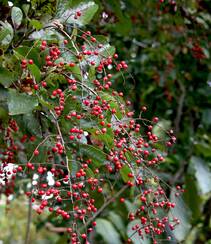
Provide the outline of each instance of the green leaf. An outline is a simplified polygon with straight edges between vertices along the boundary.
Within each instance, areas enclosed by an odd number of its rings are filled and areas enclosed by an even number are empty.
[[[60,61],[66,63],[75,62],[79,61],[78,60],[75,55],[71,52],[72,51],[71,47],[67,47],[70,48],[66,51],[62,53],[59,59],[58,58],[59,63]],[[68,65],[64,66],[66,67],[66,69],[70,70],[71,72],[71,69],[69,68],[73,68]],[[69,52],[68,50],[69,50],[70,50]],[[74,50],[73,51],[74,53]]]
[[[15,78],[15,73],[8,70],[2,67],[0,67],[0,84],[1,84],[6,88],[11,87],[9,86],[13,83],[11,82],[14,82],[16,77]]]
[[[65,77],[61,74],[56,73],[49,71],[50,74],[45,78],[45,80],[50,87],[55,87],[57,88],[59,83],[62,84],[67,84],[67,81]]]
[[[87,177],[95,177],[95,173],[91,170],[92,169],[88,167],[86,170],[86,173]]]
[[[9,29],[2,28],[0,32],[0,43],[3,39],[4,40],[5,37],[9,34],[10,34],[10,33]]]
[[[204,109],[202,115],[202,122],[206,125],[210,126],[211,124],[211,109]]]
[[[39,30],[43,28],[43,24],[39,21],[35,19],[31,19],[33,20],[30,20],[30,25],[36,29],[37,30]]]
[[[120,19],[120,21],[115,24],[117,25],[114,25],[114,31],[116,31],[125,36],[128,35],[132,28],[132,25],[131,20],[129,16],[124,16],[124,17]]]
[[[96,72],[95,67],[91,66],[90,66],[88,74],[88,77],[89,81],[94,81],[92,80],[96,79]]]
[[[68,161],[68,166],[72,176],[75,176],[76,172],[77,172],[79,167],[78,166],[78,162],[75,160],[74,159],[72,154],[69,150],[67,153]]]
[[[55,106],[50,103],[39,97],[39,103],[43,106],[51,110],[54,108],[54,107]]]
[[[8,113],[6,109],[0,106],[0,120],[5,122],[9,121],[6,119],[10,119],[8,117]]]
[[[35,40],[39,39],[37,40],[42,40],[55,41],[64,40],[63,34],[62,36],[58,31],[54,30],[56,29],[45,28],[47,29],[42,29],[38,31],[33,32],[29,37],[31,39]]]
[[[137,205],[136,205],[130,201],[129,200],[125,200],[125,205],[129,213],[130,212],[135,212],[137,209],[138,208]]]
[[[176,203],[176,206],[170,211],[169,212],[169,217],[172,221],[173,217],[177,217],[180,221],[180,224],[176,226],[174,231],[173,234],[176,239],[180,242],[185,239],[187,235],[191,228],[191,223],[190,225],[191,217],[190,212],[186,205],[184,201],[181,197],[179,198],[175,196],[175,189],[172,189],[170,197],[170,201]]]
[[[95,133],[91,133],[93,134],[91,135],[94,140],[94,138],[100,141],[104,142],[104,143],[110,150],[114,145],[114,138],[113,131],[110,129],[108,129],[106,134],[102,134],[96,135]],[[95,129],[94,131],[96,131]]]
[[[202,142],[201,142],[194,144],[195,153],[196,152],[204,157],[211,157],[211,155],[210,144],[208,143]]]
[[[60,20],[61,23],[66,23],[70,24],[74,23],[78,25],[85,25],[89,23],[94,16],[98,9],[98,5],[93,1],[84,1],[77,5],[72,8],[66,10],[64,4],[64,8],[63,12],[60,4],[60,8],[58,12],[57,13],[56,18]],[[80,12],[81,14],[81,16],[76,19],[74,17],[76,12]]]
[[[211,172],[208,166],[204,161],[204,160],[198,157],[193,156],[190,161],[189,170],[190,174],[191,172],[193,176],[194,175],[197,181],[198,187],[201,193],[202,194],[206,194],[210,192],[211,192]]]
[[[22,10],[19,8],[14,6],[12,9],[11,14],[11,16],[14,28],[18,28],[21,24],[23,16]]]
[[[35,46],[32,50],[31,47],[26,46],[22,46],[20,47],[19,47],[13,50],[13,51],[18,59],[23,59],[28,58],[26,59],[31,59],[35,62],[33,63],[36,64],[39,68],[42,65],[44,60],[43,61],[40,55],[40,48],[36,47]]]
[[[114,137],[112,129],[108,128],[106,133],[104,134],[102,134],[96,135],[95,131],[99,130],[99,126],[98,128],[95,122],[94,124],[94,121],[90,122],[90,121],[83,120],[82,119],[80,124],[82,128],[86,131],[91,133],[91,139],[96,139],[103,142],[110,150],[114,145]]]
[[[116,214],[114,211],[110,211],[108,217],[109,219],[123,236],[126,234],[124,234],[125,232],[125,228],[123,220],[120,216],[121,215]]]
[[[197,183],[193,176],[189,175],[186,175],[185,180],[186,190],[184,194],[185,201],[191,210],[192,214],[192,216],[196,221],[200,218],[203,205],[203,201],[202,197],[198,194]]]
[[[98,45],[100,44],[103,45],[101,44],[106,45],[108,42],[109,44],[109,38],[107,36],[101,35],[93,35],[93,36],[96,40],[96,42],[87,41],[89,40],[87,38],[87,40],[84,44],[86,50],[90,50],[90,49],[94,50],[99,49]]]
[[[69,95],[66,99],[65,104],[64,111],[63,109],[63,114],[65,114],[65,115],[69,113],[71,110],[80,111],[81,111],[81,102],[79,97],[76,98],[78,99],[72,99],[71,95],[70,97]]]
[[[15,90],[14,89],[10,89],[9,92],[8,104],[9,114],[12,115],[25,114],[31,112],[37,105],[38,107],[38,101],[36,97],[21,93],[19,93]]]
[[[34,77],[37,83],[38,82],[41,80],[41,74],[39,69],[36,64],[28,64],[27,66],[31,73]]]
[[[81,81],[82,79],[82,75],[81,77],[82,72],[79,66],[80,65],[76,65],[73,67],[71,67],[67,65],[65,67],[68,71],[72,72],[72,75],[77,79]]]
[[[8,93],[7,89],[5,89],[1,87],[0,88],[0,120],[4,122],[2,123],[7,122],[8,116],[8,107],[7,105]]]
[[[56,8],[56,15],[59,16],[60,16],[64,13],[65,9],[69,8],[71,6],[71,2],[73,1],[65,0],[57,0],[56,3],[57,3]]]
[[[2,87],[0,87],[0,105],[4,105],[7,101],[8,97],[8,93],[7,89],[6,89]]]
[[[132,227],[138,224],[140,226],[142,226],[141,221],[138,219],[135,220],[130,222],[127,227],[127,232],[128,238],[130,238],[133,242],[133,244],[149,244],[150,242],[151,241],[145,238],[143,240],[139,235],[137,231],[132,230]]]
[[[22,4],[22,9],[25,15],[27,16],[30,8],[30,3],[28,4]]]
[[[95,147],[91,145],[85,144],[80,144],[80,152],[84,155],[85,155],[90,158],[91,158],[96,167],[98,167],[105,164],[106,160],[106,155],[102,150],[102,149]]]
[[[118,232],[114,227],[112,224],[112,223],[105,219],[99,218],[95,221],[97,222],[96,228],[96,232],[101,235],[104,240],[106,244],[121,244],[120,237]]]
[[[202,227],[201,223],[198,224],[194,227],[192,228],[185,240],[185,244],[196,243],[196,240],[198,236],[202,231],[203,225]],[[206,244],[211,244],[211,242],[207,241],[209,242],[206,242]]]
[[[164,138],[166,134],[165,131],[166,131],[170,128],[171,122],[168,120],[162,120],[158,122],[153,128],[153,134],[154,134],[160,138]]]
[[[113,96],[109,94],[104,92],[100,92],[101,97],[102,99],[107,101],[108,103],[109,101],[110,107],[111,109],[115,109],[116,111],[116,115],[118,119],[122,119],[122,114],[120,108],[120,104],[123,104],[123,101],[119,100],[119,101]]]
[[[131,171],[128,165],[124,165],[120,170],[120,174],[124,182],[128,182],[130,180],[130,176],[129,178],[128,175]]]
[[[82,61],[81,64],[83,66],[92,62],[95,62],[95,66],[98,66],[102,60],[109,57],[109,56],[113,56],[115,52],[115,47],[112,46],[108,43],[104,44],[101,48],[97,48],[94,46],[91,48],[89,49],[98,51],[98,55],[90,55],[90,56],[85,59],[87,60]]]
[[[33,163],[45,163],[47,161],[48,155],[47,151],[48,153],[49,148],[52,148],[53,145],[52,141],[50,141],[50,139],[46,141],[45,142],[43,145],[38,148],[39,152],[39,154],[37,156],[33,157]],[[36,141],[32,143],[30,143],[26,145],[27,149],[26,150],[28,160],[33,154],[35,148],[38,144],[42,142],[44,138],[42,137],[43,138],[36,139]],[[55,160],[56,162],[56,159]]]
[[[14,34],[13,28],[12,28],[11,24],[9,24],[6,20],[5,22],[1,21],[0,22],[1,31],[0,33],[4,32],[2,33],[4,34],[0,34],[2,35],[1,38],[1,43],[4,47],[5,46],[9,45],[13,38]]]
[[[42,135],[41,127],[39,121],[35,116],[33,113],[27,113],[29,114],[24,114],[22,119],[23,121],[24,128],[25,128],[32,134],[38,136],[36,137],[41,137]]]

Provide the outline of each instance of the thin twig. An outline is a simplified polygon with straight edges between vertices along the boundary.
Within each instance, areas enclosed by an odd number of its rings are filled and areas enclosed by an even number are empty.
[[[67,228],[65,227],[56,227],[52,224],[49,222],[48,221],[45,225],[45,227],[46,227],[48,231],[58,233],[63,233],[67,231]]]
[[[121,188],[121,190],[117,192],[114,196],[107,200],[98,210],[93,216],[89,219],[88,220],[84,225],[83,228],[85,228],[90,225],[90,224],[104,209],[117,198],[130,186],[126,185],[125,186]]]
[[[28,201],[28,213],[27,222],[26,231],[25,242],[23,243],[28,244],[30,243],[30,229],[32,218],[32,205],[31,196]]]
[[[70,191],[72,191],[71,175],[70,169],[69,166],[69,160],[67,155],[65,143],[60,127],[57,119],[52,111],[50,111],[50,112],[54,118],[57,130],[59,134],[59,136],[61,140],[62,145],[64,149],[65,158],[67,171],[68,171],[68,177],[69,181]],[[71,200],[72,204],[74,203],[73,198],[71,193]]]
[[[178,134],[179,130],[180,123],[182,115],[183,106],[184,106],[185,97],[185,93],[186,93],[184,85],[178,80],[179,87],[181,91],[181,95],[180,95],[178,103],[177,114],[175,120],[175,131],[176,135]]]

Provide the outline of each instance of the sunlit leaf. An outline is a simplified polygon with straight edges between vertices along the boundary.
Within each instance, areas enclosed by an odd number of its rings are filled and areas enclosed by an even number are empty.
[[[23,16],[22,10],[19,8],[14,6],[12,9],[11,14],[12,21],[15,28],[18,28],[21,24]]]
[[[38,82],[41,80],[41,74],[39,68],[34,64],[28,64],[28,69],[29,69],[31,73],[34,77],[37,83]]]
[[[93,1],[86,1],[82,2],[72,8],[66,9],[64,8],[62,12],[62,5],[60,5],[60,8],[57,14],[56,18],[60,20],[61,23],[74,23],[78,25],[85,25],[89,23],[98,9],[98,5]],[[76,19],[74,17],[77,12],[81,12],[81,16]],[[68,5],[63,5],[66,6]]]
[[[201,192],[201,194],[206,194],[210,192],[211,192],[211,172],[208,166],[204,161],[204,160],[198,157],[193,156],[190,163],[189,170],[195,177],[196,178],[199,189]]]
[[[185,239],[186,237],[186,236],[191,228],[191,215],[189,210],[187,207],[187,206],[181,196],[179,198],[175,196],[175,189],[172,189],[170,198],[171,202],[173,202],[177,205],[170,211],[169,212],[169,217],[172,221],[173,217],[177,217],[180,221],[180,224],[175,227],[175,229],[172,234],[178,240],[176,241],[181,241]]]
[[[14,34],[13,28],[12,28],[11,24],[9,24],[6,20],[5,22],[1,21],[0,22],[0,36],[1,44],[4,46],[9,45],[13,38]]]
[[[38,107],[38,101],[36,97],[32,96],[22,93],[20,93],[13,89],[10,89],[9,92],[8,104],[9,112],[10,115],[25,114],[31,112],[37,105]]]
[[[126,182],[130,180],[131,179],[128,175],[130,172],[131,174],[131,171],[128,165],[124,165],[120,170],[120,174],[124,182]]]

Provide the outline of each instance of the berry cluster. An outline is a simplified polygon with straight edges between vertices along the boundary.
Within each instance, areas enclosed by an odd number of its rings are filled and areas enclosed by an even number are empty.
[[[204,53],[203,48],[198,44],[194,44],[192,48],[191,49],[193,57],[197,59],[205,59],[206,57]]]
[[[31,86],[32,96],[38,97],[42,102],[37,112],[46,119],[48,126],[45,134],[40,138],[34,135],[27,135],[20,131],[15,121],[11,119],[7,128],[0,128],[6,132],[4,139],[6,147],[0,152],[2,156],[0,162],[1,192],[8,196],[13,193],[15,179],[27,178],[31,179],[30,187],[25,189],[26,195],[30,198],[37,213],[41,214],[47,209],[63,220],[72,243],[81,243],[84,239],[88,244],[89,233],[93,231],[96,224],[95,219],[108,204],[117,200],[123,204],[126,198],[130,198],[127,193],[129,189],[133,189],[137,210],[128,214],[128,221],[140,220],[140,224],[133,226],[132,230],[142,238],[147,235],[156,243],[157,238],[164,233],[167,224],[172,231],[179,222],[177,218],[169,219],[169,213],[176,203],[170,201],[165,192],[165,186],[154,172],[159,165],[164,162],[168,150],[176,141],[172,130],[165,131],[165,138],[159,138],[154,132],[154,126],[159,126],[159,120],[156,116],[150,121],[141,116],[147,110],[146,106],[141,107],[139,118],[134,118],[134,113],[131,109],[131,101],[123,101],[123,93],[112,90],[112,85],[117,75],[128,69],[125,61],[118,61],[118,56],[108,43],[98,41],[98,36],[93,36],[90,31],[84,32],[78,29],[79,34],[71,38],[63,29],[62,31],[66,39],[61,43],[48,43],[44,40],[39,43],[41,53],[45,53],[45,61],[41,69],[42,81],[37,81],[27,65],[34,65],[35,60],[23,59],[20,65]],[[21,152],[26,154],[28,161],[20,163],[17,155]],[[48,78],[48,74],[58,76],[57,83],[52,85],[52,81]],[[100,208],[96,203],[96,198],[104,198],[105,201]],[[178,197],[183,190],[179,186],[176,193]],[[112,191],[108,191],[108,180],[112,186]],[[165,149],[163,153],[159,150],[161,144]],[[75,18],[80,17],[81,13],[77,11]],[[70,55],[70,60],[65,60],[66,55]],[[8,164],[12,170],[6,171]],[[125,241],[130,243],[132,237]],[[29,146],[34,148],[28,151]]]

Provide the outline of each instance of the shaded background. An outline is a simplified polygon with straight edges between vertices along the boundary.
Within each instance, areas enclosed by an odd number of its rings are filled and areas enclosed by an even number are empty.
[[[124,92],[125,96],[133,102],[133,107],[137,116],[142,105],[147,106],[146,117],[158,116],[160,120],[159,124],[166,129],[173,128],[177,137],[177,144],[173,147],[171,155],[167,159],[167,163],[160,168],[159,176],[163,178],[169,185],[184,184],[186,191],[184,195],[184,203],[175,210],[177,215],[183,224],[176,230],[174,239],[186,243],[211,243],[211,175],[210,171],[211,161],[211,72],[210,54],[211,42],[211,0],[162,1],[154,0],[111,0],[99,1],[95,1],[99,6],[99,10],[91,24],[88,28],[97,34],[108,35],[112,44],[116,47],[120,59],[127,61],[129,68],[129,73],[125,75],[125,81],[118,77],[113,85],[118,90]],[[24,232],[22,227],[26,224],[26,213],[18,198],[5,211],[5,199],[1,199],[0,206],[0,239],[8,243],[22,243]],[[42,16],[54,16],[56,0],[47,1],[41,0],[21,1],[9,1],[22,9],[30,7],[28,17],[39,21]],[[65,235],[48,232],[44,227],[48,216],[34,216],[32,230],[32,243],[65,243]],[[115,235],[115,231],[120,233],[125,230],[124,221],[118,213],[117,204],[110,207],[109,214],[105,218],[110,236]],[[5,20],[9,17],[10,8],[7,1],[1,1],[0,10],[0,19]],[[97,234],[93,237],[94,243],[109,243],[106,238],[107,232],[99,229]],[[81,1],[71,1],[77,3]]]

